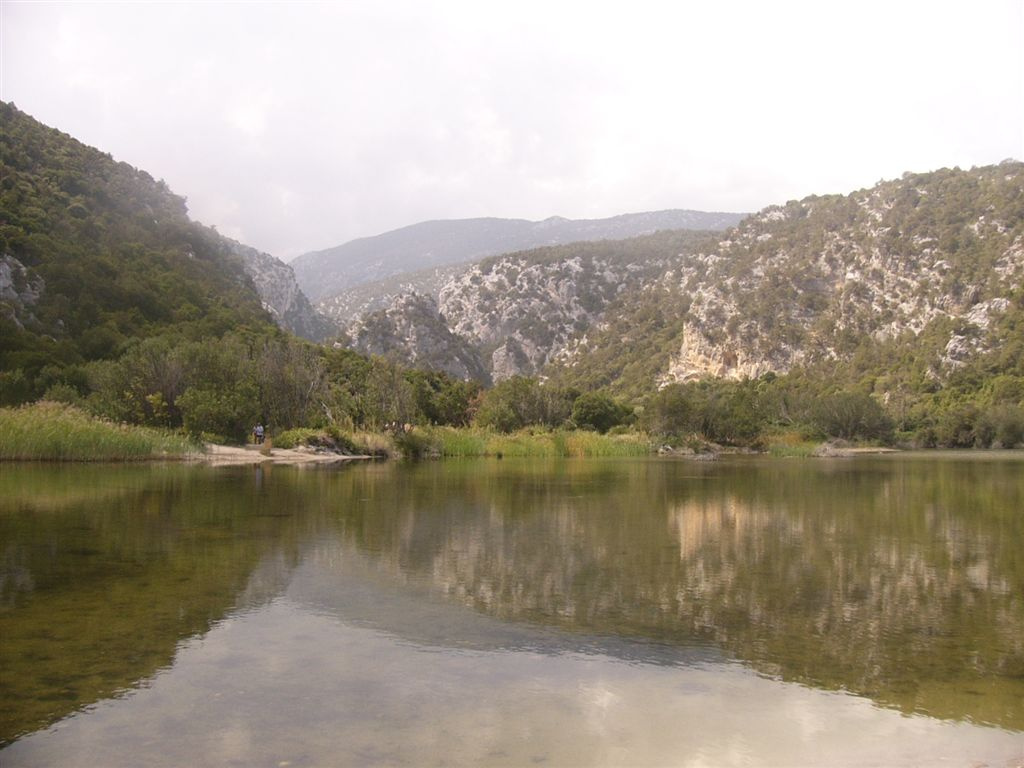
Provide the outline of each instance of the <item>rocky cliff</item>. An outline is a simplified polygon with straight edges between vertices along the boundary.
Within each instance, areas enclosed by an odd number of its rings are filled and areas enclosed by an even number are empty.
[[[844,360],[874,344],[900,343],[930,366],[930,375],[940,378],[970,357],[999,344],[998,334],[989,334],[990,323],[1009,307],[1024,278],[1024,164],[1009,162],[985,168],[913,174],[847,195],[813,197],[767,208],[636,291],[575,342],[565,361],[570,381],[576,368],[586,381],[616,381],[632,366],[634,390],[707,376],[741,378],[788,371],[797,365]],[[630,335],[636,327],[661,334],[657,349]],[[657,359],[656,369],[640,363]]]
[[[722,235],[662,234],[614,243],[579,244],[494,257],[460,271],[440,288],[438,307],[448,329],[472,346],[495,381],[517,374],[556,375],[585,388],[608,386],[639,395],[671,382],[711,376],[739,379],[826,361],[848,360],[873,345],[900,342],[938,378],[1000,343],[997,320],[1011,307],[1024,279],[1024,164],[1009,162],[985,168],[912,174],[846,195],[815,196],[767,208]],[[399,333],[390,335],[391,353],[417,360]],[[397,323],[397,306],[388,315]]]
[[[395,357],[415,367],[442,371],[460,379],[490,383],[490,377],[476,348],[450,330],[432,297],[414,293],[398,296],[390,307],[367,315],[349,327],[344,337],[349,346],[366,354]]]
[[[232,240],[226,240],[232,254],[241,260],[247,273],[251,278],[260,296],[264,307],[279,326],[309,340],[322,342],[338,334],[340,328],[328,318],[313,308],[306,296],[299,287],[291,267],[266,253]]]
[[[739,226],[731,236],[662,280],[689,304],[689,317],[678,340],[678,348],[661,381],[679,381],[708,374],[736,378],[758,376],[769,370],[780,372],[810,360],[835,359],[850,354],[865,336],[881,342],[907,335],[916,336],[940,321],[950,326],[939,363],[947,368],[984,349],[983,333],[991,317],[1005,310],[1024,273],[1024,165],[1011,163],[992,168],[913,175],[845,196],[813,198],[767,209]]]
[[[332,248],[302,255],[292,262],[300,287],[316,302],[336,296],[355,286],[433,267],[469,263],[494,255],[545,246],[585,241],[624,239],[665,230],[723,230],[739,221],[743,214],[674,210],[626,214],[605,219],[573,220],[555,216],[541,221],[489,218],[424,222],[369,238],[363,238]]]
[[[571,339],[591,326],[620,293],[658,275],[709,234],[699,232],[673,231],[622,241],[586,242],[496,256],[462,269],[440,287],[438,304],[423,312],[423,298],[413,304],[403,294],[385,311],[375,312],[356,322],[351,337],[365,335],[367,326],[389,330],[374,334],[375,346],[356,341],[356,348],[395,355],[405,361],[452,372],[466,368],[462,362],[451,365],[442,357],[449,344],[423,343],[423,334],[414,330],[417,322],[434,329],[427,336],[443,338],[435,323],[443,322],[447,331],[459,339],[460,355],[469,349],[488,379],[498,381],[516,375],[534,375],[564,350]],[[408,310],[419,315],[399,320]],[[399,325],[409,330],[407,337],[398,331]]]
[[[33,309],[43,292],[45,284],[41,277],[32,273],[20,261],[10,254],[2,254],[0,258],[0,315],[8,320],[19,329],[24,329],[27,324],[31,326],[38,324]]]

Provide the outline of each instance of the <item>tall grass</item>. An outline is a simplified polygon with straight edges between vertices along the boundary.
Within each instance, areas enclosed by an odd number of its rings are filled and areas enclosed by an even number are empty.
[[[153,429],[117,424],[95,418],[70,405],[51,402],[40,402],[16,408],[0,408],[0,460],[103,461],[140,460],[158,458],[177,458],[200,452],[199,446],[186,438]]]
[[[548,458],[571,457],[577,458],[592,457],[617,457],[649,455],[652,451],[651,442],[645,434],[635,433],[611,436],[585,431],[551,431],[527,430],[506,434],[478,428],[462,428],[438,427],[423,431],[440,455],[447,457],[476,457],[491,456]]]
[[[820,442],[808,440],[802,432],[790,430],[768,435],[764,441],[769,455],[782,458],[804,458],[812,456]]]

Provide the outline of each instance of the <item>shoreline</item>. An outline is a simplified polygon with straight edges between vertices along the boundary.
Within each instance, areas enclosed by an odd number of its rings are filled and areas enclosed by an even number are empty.
[[[324,465],[352,461],[374,459],[368,455],[350,455],[324,451],[303,447],[285,449],[273,447],[264,454],[259,446],[228,446],[209,443],[204,446],[205,453],[186,457],[187,461],[215,467],[255,465],[267,463],[296,466]]]

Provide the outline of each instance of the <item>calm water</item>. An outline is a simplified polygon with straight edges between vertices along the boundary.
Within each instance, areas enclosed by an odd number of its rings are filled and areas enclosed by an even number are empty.
[[[49,765],[829,765],[1024,765],[1024,455],[1004,453],[778,461],[761,458],[699,463],[670,460],[529,462],[513,461],[365,464],[330,470],[0,465],[0,765]]]

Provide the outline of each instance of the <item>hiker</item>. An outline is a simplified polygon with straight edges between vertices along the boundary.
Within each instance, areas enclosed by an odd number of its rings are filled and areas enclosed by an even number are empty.
[[[258,424],[253,428],[254,442],[257,444],[263,444],[265,432],[262,424]]]

